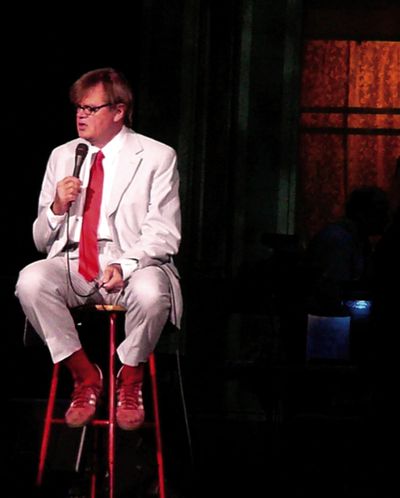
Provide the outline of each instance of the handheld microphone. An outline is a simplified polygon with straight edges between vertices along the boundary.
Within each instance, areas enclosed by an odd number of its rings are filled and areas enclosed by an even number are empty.
[[[88,152],[88,147],[89,146],[84,143],[79,143],[76,148],[75,155],[75,164],[73,174],[73,176],[79,178],[80,170]]]

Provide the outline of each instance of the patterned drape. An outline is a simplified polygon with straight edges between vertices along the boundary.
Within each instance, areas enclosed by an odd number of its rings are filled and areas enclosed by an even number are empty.
[[[371,42],[313,40],[305,43],[303,57],[299,157],[299,175],[297,231],[306,242],[321,226],[342,215],[346,196],[353,188],[363,185],[377,185],[389,191],[391,186],[397,159],[400,155],[400,42]]]

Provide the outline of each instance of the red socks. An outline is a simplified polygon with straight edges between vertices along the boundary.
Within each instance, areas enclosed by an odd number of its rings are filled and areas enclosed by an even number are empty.
[[[99,381],[99,372],[95,366],[90,362],[83,349],[80,349],[62,361],[67,367],[70,371],[75,382],[82,382],[85,384],[97,384]]]
[[[120,372],[119,376],[123,384],[130,384],[140,382],[144,381],[143,380],[144,365],[145,364],[141,363],[137,366],[123,365]]]
[[[79,349],[63,361],[71,373],[75,382],[82,382],[85,384],[97,384],[99,381],[99,371],[89,360],[83,349]],[[123,384],[131,384],[143,381],[144,363],[141,363],[137,366],[123,365],[120,371],[119,378]]]

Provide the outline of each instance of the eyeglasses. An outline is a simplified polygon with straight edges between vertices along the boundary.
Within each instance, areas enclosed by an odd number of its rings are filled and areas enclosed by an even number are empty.
[[[76,113],[80,112],[78,111],[83,111],[84,114],[88,116],[96,113],[101,109],[105,107],[111,106],[114,104],[110,103],[107,103],[97,106],[83,105],[75,104]]]

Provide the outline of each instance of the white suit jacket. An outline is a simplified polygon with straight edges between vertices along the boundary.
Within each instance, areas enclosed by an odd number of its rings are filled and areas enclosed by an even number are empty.
[[[116,251],[112,258],[133,258],[138,260],[138,269],[154,264],[162,267],[170,280],[173,304],[171,319],[179,328],[182,311],[182,299],[178,273],[172,258],[178,251],[181,238],[181,219],[179,195],[179,178],[174,149],[162,143],[134,132],[128,129],[117,160],[114,181],[106,214]],[[39,198],[38,215],[33,224],[33,237],[36,248],[51,258],[61,253],[65,247],[68,238],[66,222],[55,230],[50,226],[47,215],[47,210],[54,200],[57,182],[73,174],[76,145],[85,141],[78,138],[57,147],[51,152],[46,169]],[[69,224],[71,231],[77,222],[83,202],[71,204]]]

